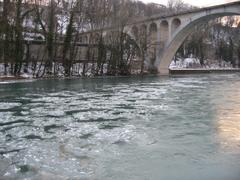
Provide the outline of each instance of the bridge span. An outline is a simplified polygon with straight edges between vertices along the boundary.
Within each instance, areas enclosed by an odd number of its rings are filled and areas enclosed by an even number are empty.
[[[147,55],[145,61],[148,61],[149,66],[155,67],[161,75],[165,75],[169,74],[169,67],[177,51],[187,37],[193,30],[196,26],[208,21],[219,17],[240,15],[240,1],[202,8],[191,10],[189,11],[162,16],[155,16],[127,24],[124,31],[134,38],[138,43],[145,32],[147,38],[148,46],[149,47]],[[114,28],[110,28],[105,30],[108,31]]]

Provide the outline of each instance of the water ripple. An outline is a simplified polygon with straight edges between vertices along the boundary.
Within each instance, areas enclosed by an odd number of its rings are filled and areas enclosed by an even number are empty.
[[[240,166],[239,161],[240,155],[239,112],[240,106],[239,75],[221,75],[209,76],[203,76],[162,78],[158,77],[135,78],[120,78],[81,80],[66,80],[58,81],[52,80],[38,81],[26,84],[3,84],[0,87],[0,176],[11,179],[79,179],[165,179],[175,173],[202,170],[203,177],[209,174],[216,179],[223,177],[222,172],[226,172],[225,177],[236,177]],[[181,179],[193,179],[191,175],[185,176]],[[127,172],[131,168],[131,175]]]

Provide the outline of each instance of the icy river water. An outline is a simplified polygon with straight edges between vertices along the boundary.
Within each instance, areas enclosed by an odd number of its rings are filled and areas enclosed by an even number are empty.
[[[236,180],[240,180],[240,74],[218,74],[214,75],[195,75],[168,77],[123,77],[69,80],[41,80],[29,82],[0,83],[0,179],[41,179],[46,180],[50,179],[123,180]]]

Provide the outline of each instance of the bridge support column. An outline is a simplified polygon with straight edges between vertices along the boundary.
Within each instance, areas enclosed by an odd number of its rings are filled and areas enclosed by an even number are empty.
[[[160,22],[158,22],[157,25],[157,34],[156,49],[156,58],[155,67],[158,67],[160,63],[161,53],[161,51],[160,40],[161,42],[160,38],[161,34],[160,29]]]
[[[171,39],[172,37],[172,25],[171,21],[167,22],[169,23],[168,30],[168,39]]]
[[[167,68],[161,68],[161,66],[158,70],[159,74],[161,75],[168,76],[169,74],[169,69]]]

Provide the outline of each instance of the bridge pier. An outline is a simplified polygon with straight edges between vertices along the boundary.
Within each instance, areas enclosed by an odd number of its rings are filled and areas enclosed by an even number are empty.
[[[167,76],[169,75],[169,68],[160,68],[162,67],[158,68],[158,72],[160,75]]]

